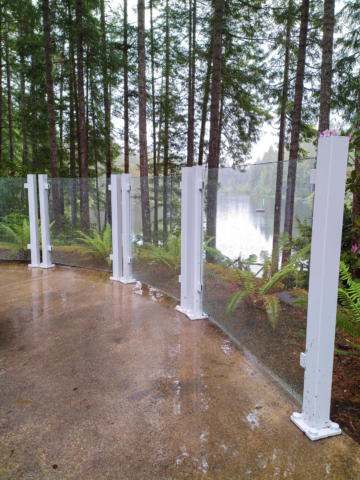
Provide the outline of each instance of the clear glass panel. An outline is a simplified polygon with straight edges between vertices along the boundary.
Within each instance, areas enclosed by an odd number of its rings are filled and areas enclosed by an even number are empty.
[[[133,278],[156,288],[161,291],[177,299],[180,299],[180,286],[178,278],[180,272],[181,228],[181,201],[180,184],[181,176],[171,176],[166,177],[132,178],[132,198],[131,202],[132,214],[132,245],[133,267]],[[143,221],[146,217],[146,204],[147,190],[149,194],[150,222],[146,232]]]
[[[23,260],[30,261],[30,251],[26,248],[30,241],[29,215],[28,208],[28,194],[24,186],[26,179],[22,178],[0,178],[0,259],[7,260]]]
[[[51,186],[49,193],[49,213],[51,226],[50,231],[51,243],[53,247],[52,258],[53,263],[97,269],[111,272],[112,268],[109,256],[112,250],[110,196],[107,186],[109,182],[106,178],[92,179],[62,178],[60,179],[48,179]]]
[[[287,261],[288,267],[281,268],[282,249],[286,249],[288,242],[283,233],[279,234],[280,250],[277,261],[276,249],[273,253],[274,212],[277,171],[278,163],[258,164],[242,167],[240,171],[229,168],[208,171],[205,208],[205,226],[204,293],[203,308],[225,331],[253,355],[288,388],[300,398],[302,394],[303,380],[303,370],[299,364],[299,355],[305,348],[306,316],[308,280],[309,251],[311,239],[312,189],[310,182],[310,173],[314,163],[314,159],[297,161],[293,226],[293,243],[290,256]],[[287,182],[288,162],[283,164],[280,232],[283,232]],[[280,269],[281,274],[275,272]]]

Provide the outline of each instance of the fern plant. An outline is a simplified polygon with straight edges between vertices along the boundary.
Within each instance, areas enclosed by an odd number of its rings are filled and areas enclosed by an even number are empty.
[[[337,317],[337,326],[339,330],[344,331],[355,338],[360,339],[360,284],[354,280],[353,280],[348,268],[345,263],[341,261],[340,264],[340,284],[338,290],[338,298],[342,308],[338,308]],[[353,345],[360,350],[360,345]]]
[[[110,255],[112,247],[112,243],[111,226],[107,222],[105,228],[101,234],[95,229],[92,230],[92,236],[88,235],[80,231],[76,232],[81,236],[77,240],[83,241],[83,245],[79,251],[82,255],[90,254],[95,257],[106,261],[110,267],[112,260],[110,259]]]
[[[149,243],[145,243],[143,246],[139,247],[139,258],[154,261],[159,264],[165,265],[171,271],[174,276],[178,274],[180,270],[181,260],[181,239],[180,235],[169,235],[168,239],[163,245],[157,246],[153,244]]]
[[[256,274],[249,270],[242,270],[236,267],[236,264],[227,257],[223,256],[223,261],[237,272],[240,283],[243,289],[235,292],[231,295],[226,305],[225,312],[229,315],[237,308],[244,299],[248,299],[255,306],[260,300],[264,307],[271,326],[275,328],[279,319],[280,311],[280,302],[276,295],[270,293],[274,286],[286,277],[292,274],[298,269],[300,264],[309,252],[311,245],[309,244],[296,254],[291,257],[289,262],[285,265],[279,271],[272,275],[271,270],[271,258],[267,252],[261,252],[260,257],[263,262],[263,279],[257,278]],[[222,254],[214,248],[212,253],[220,257]]]
[[[13,245],[12,249],[12,253],[14,257],[19,253],[24,253],[27,249],[27,245],[30,244],[30,229],[29,224],[26,217],[21,225],[13,224],[12,226],[1,224],[0,225],[5,235]]]

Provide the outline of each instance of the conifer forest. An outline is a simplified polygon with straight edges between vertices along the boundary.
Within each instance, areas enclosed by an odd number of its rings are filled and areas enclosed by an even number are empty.
[[[118,172],[113,160],[122,155],[123,171],[129,173],[129,155],[139,155],[141,177],[177,174],[183,165],[208,164],[209,171],[225,164],[237,168],[249,160],[252,145],[260,139],[261,128],[269,121],[278,129],[278,178],[282,177],[282,161],[287,150],[290,163],[287,182],[289,200],[293,197],[296,166],[291,161],[305,155],[301,143],[315,141],[320,133],[330,128],[330,115],[335,127],[350,131],[360,126],[360,89],[358,60],[360,3],[356,0],[347,1],[335,10],[335,0],[313,1],[274,1],[216,0],[212,2],[140,0],[136,3],[75,0],[58,1],[44,0],[1,0],[0,47],[0,177],[22,177],[29,173],[47,173],[52,177],[93,178]],[[143,185],[144,235],[150,237],[150,225],[146,226],[148,195]],[[285,231],[291,232],[293,213],[290,200],[285,213]],[[209,189],[216,180],[216,174],[209,174]],[[88,227],[88,219],[82,217],[82,228]],[[356,204],[354,218],[360,215],[360,207]],[[359,155],[354,156],[358,174]],[[86,207],[81,214],[86,217]]]

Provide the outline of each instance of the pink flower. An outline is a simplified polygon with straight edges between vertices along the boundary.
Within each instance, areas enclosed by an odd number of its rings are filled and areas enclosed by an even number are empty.
[[[332,132],[332,136],[339,136],[338,132],[335,130]]]
[[[348,135],[349,139],[351,139],[353,135],[353,133],[351,133]]]
[[[320,133],[319,134],[319,138],[324,138],[324,135]]]
[[[358,247],[356,244],[351,247],[351,252],[356,253],[358,249]]]
[[[323,137],[330,137],[330,130],[328,129],[324,131],[323,132]]]

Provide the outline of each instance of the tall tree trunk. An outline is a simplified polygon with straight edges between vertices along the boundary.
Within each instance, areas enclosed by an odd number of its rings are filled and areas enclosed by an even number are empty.
[[[357,220],[360,215],[360,192],[356,189],[353,195],[353,213],[352,211],[353,220],[352,224],[355,225]],[[360,175],[360,148],[358,145],[355,150],[355,155],[354,164],[356,173],[356,177],[359,183]],[[352,241],[352,245],[360,246],[360,235],[357,228],[352,231],[351,237]],[[358,96],[357,115],[360,115],[360,74],[359,76],[359,87]],[[357,269],[352,265],[352,274],[354,278],[357,276]],[[360,130],[360,118],[357,122],[357,126]]]
[[[218,173],[219,163],[219,156],[218,147],[220,128],[219,115],[219,111],[221,92],[221,78],[222,46],[223,16],[224,0],[216,0],[215,4],[214,21],[213,65],[212,74],[211,100],[210,135],[209,154],[208,165],[209,169],[208,176],[207,219],[206,236],[210,239],[209,246],[216,249],[216,228],[217,206]],[[208,261],[212,261],[212,255],[208,251],[206,255]]]
[[[199,151],[199,157],[198,164],[201,165],[203,164],[204,149],[205,137],[206,124],[207,120],[208,104],[210,93],[210,84],[212,65],[213,41],[211,38],[211,43],[209,49],[207,65],[206,77],[205,78],[204,93],[202,105],[201,128],[200,132]]]
[[[92,112],[93,134],[93,147],[95,167],[96,193],[97,218],[98,222],[98,229],[100,232],[101,228],[100,207],[99,185],[98,182],[98,157],[97,153],[96,130],[96,116],[94,104],[94,94],[93,77],[91,74],[91,108]]]
[[[103,80],[104,100],[105,122],[105,136],[106,158],[106,178],[110,181],[112,169],[111,160],[111,116],[109,94],[108,66],[106,42],[105,8],[105,4],[104,0],[100,0],[101,14],[101,22],[102,44],[102,66]],[[106,195],[107,201],[107,220],[111,225],[111,192],[107,189]]]
[[[294,101],[291,136],[287,184],[285,212],[284,232],[287,232],[290,240],[292,237],[294,203],[297,161],[299,148],[299,142],[301,121],[303,90],[306,52],[309,12],[309,0],[303,0],[302,5],[298,54]],[[283,251],[282,258],[282,266],[288,261],[290,255],[290,251]]]
[[[2,137],[3,119],[2,112],[3,114],[2,107],[2,96],[3,92],[2,85],[2,74],[3,68],[2,59],[3,55],[2,48],[2,17],[3,13],[2,4],[1,0],[0,1],[0,164],[2,164]]]
[[[72,65],[70,65],[71,70],[70,74],[69,83],[70,109],[69,114],[69,136],[70,158],[70,165],[71,187],[71,211],[72,223],[75,227],[77,219],[77,203],[76,192],[77,188],[76,171],[76,133],[74,105],[74,92],[76,88],[74,80],[74,76],[72,70]]]
[[[124,0],[124,161],[125,173],[129,173],[129,107],[128,84],[128,13],[128,9],[127,0]]]
[[[8,23],[7,18],[5,13],[6,22],[5,23],[5,40],[6,62],[7,84],[8,111],[8,120],[9,142],[11,170],[11,175],[14,175],[15,171],[14,160],[14,155],[13,132],[13,125],[12,102],[11,79],[10,69],[9,48],[9,34]]]
[[[68,33],[69,37],[69,55],[70,59],[69,86],[70,108],[69,113],[69,136],[70,158],[70,163],[71,189],[70,195],[71,197],[71,217],[73,226],[75,226],[77,221],[77,186],[78,182],[76,178],[76,149],[77,127],[77,121],[75,122],[75,116],[78,110],[76,105],[77,101],[76,75],[75,70],[74,45],[73,36],[73,31],[72,26],[73,24],[71,7],[71,3],[69,0],[68,7],[68,25],[69,29]]]
[[[59,186],[58,179],[59,175],[57,153],[56,123],[55,112],[55,101],[53,83],[53,71],[51,53],[51,36],[50,17],[49,0],[43,0],[43,20],[44,36],[45,58],[46,83],[47,97],[48,124],[49,132],[50,159],[52,180],[52,193],[54,217],[55,224],[54,226],[56,231],[60,231],[61,227],[60,205]]]
[[[146,70],[145,47],[145,5],[144,0],[138,0],[138,79],[139,101],[139,129],[140,151],[140,166],[141,186],[142,223],[144,242],[151,242],[151,230],[150,207],[148,176],[147,142],[146,129]]]
[[[153,150],[153,161],[154,183],[154,243],[158,246],[158,183],[157,160],[157,150],[156,127],[156,120],[155,97],[155,79],[154,56],[154,37],[153,14],[153,0],[150,0],[150,29],[151,51],[151,80],[152,94],[151,92],[152,100],[152,122]]]
[[[81,227],[82,231],[88,230],[90,226],[89,206],[88,183],[88,159],[87,144],[86,140],[87,136],[86,129],[85,106],[84,83],[83,47],[82,4],[82,0],[76,0],[76,15],[77,37],[76,41],[77,45],[77,62],[78,84],[78,117],[79,139],[80,144],[79,148],[80,186],[80,199],[81,221]]]
[[[166,0],[166,18],[165,49],[165,87],[164,110],[164,155],[163,172],[164,176],[163,185],[163,230],[164,238],[167,238],[168,228],[168,184],[169,162],[169,131],[170,109],[170,101],[169,97],[170,93],[170,43],[169,20],[169,1]]]
[[[278,240],[281,226],[281,212],[282,196],[283,174],[283,167],[285,143],[286,123],[287,104],[288,96],[289,69],[290,49],[290,42],[292,19],[292,0],[289,0],[286,31],[285,52],[285,61],[283,79],[283,84],[281,102],[279,139],[276,184],[274,214],[273,243],[272,252],[272,272],[274,273],[278,270],[279,258],[279,244]]]
[[[334,36],[334,14],[335,0],[324,0],[323,38],[322,43],[322,58],[321,75],[320,98],[319,125],[319,132],[329,129],[330,123],[330,104],[331,94],[332,72],[333,34]]]
[[[22,125],[23,147],[23,154],[22,156],[23,160],[23,164],[27,169],[29,162],[28,152],[27,129],[26,101],[25,86],[25,64],[24,57],[21,53],[20,58],[20,68],[21,90],[21,99],[22,121]],[[19,21],[19,36],[22,41],[24,37],[23,28],[23,20],[21,15]]]
[[[192,87],[193,85],[192,73],[193,67],[193,44],[192,40],[193,32],[192,22],[193,22],[192,0],[189,0],[189,14],[188,47],[188,59],[189,63],[188,84],[188,120],[187,143],[187,166],[189,167],[193,166],[194,160],[194,99]]]
[[[64,122],[63,118],[64,104],[63,98],[64,82],[64,68],[65,46],[65,38],[63,38],[62,49],[62,59],[60,77],[60,103],[59,107],[60,111],[59,121],[60,139],[59,171],[60,177],[63,175],[64,143]],[[60,212],[62,216],[65,214],[64,193],[64,182],[60,180],[59,191],[60,189]]]
[[[32,77],[30,90],[32,111],[31,114],[31,139],[32,161],[32,173],[35,173],[37,168],[37,110],[36,105],[37,93],[35,87],[35,81]],[[34,54],[31,57],[31,71],[34,72],[35,67],[35,63]],[[31,28],[31,38],[34,39],[34,32]]]

